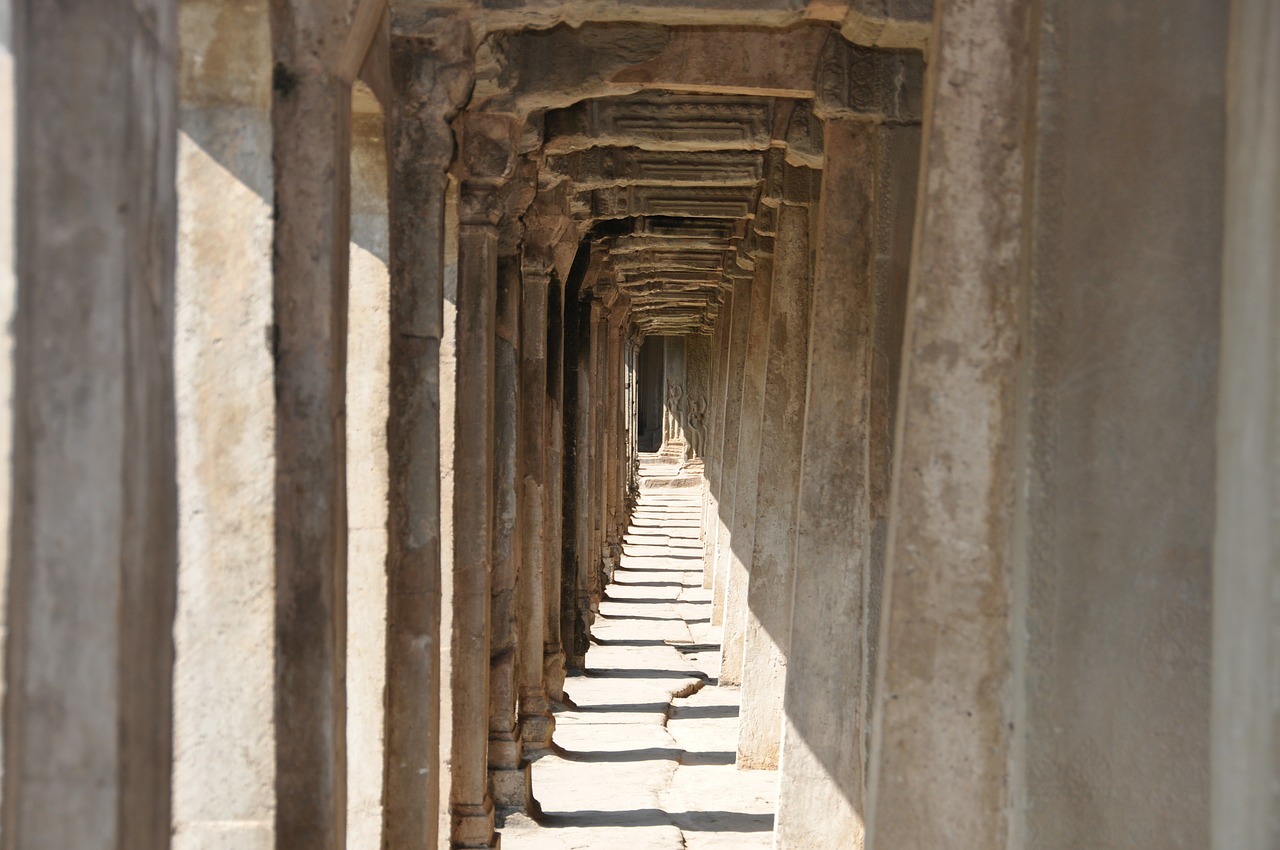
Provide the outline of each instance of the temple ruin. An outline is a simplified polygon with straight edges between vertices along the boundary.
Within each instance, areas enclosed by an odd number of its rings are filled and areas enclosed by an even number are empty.
[[[781,850],[1246,850],[1280,846],[1280,256],[1280,4],[1262,0],[321,0],[0,0],[0,400],[4,710],[0,850],[419,850],[772,846]],[[657,803],[630,784],[652,762],[668,784]],[[588,790],[620,801],[585,820],[568,809]],[[717,800],[695,799],[702,776],[742,788]]]

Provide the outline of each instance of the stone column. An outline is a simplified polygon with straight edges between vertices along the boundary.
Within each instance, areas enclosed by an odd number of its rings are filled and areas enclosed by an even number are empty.
[[[173,382],[175,195],[177,4],[163,0],[110,1],[74,6],[23,1],[0,25],[20,72],[10,121],[0,133],[16,135],[16,160],[2,157],[16,178],[14,213],[18,298],[14,316],[12,498],[8,569],[3,795],[0,829],[7,847],[164,850],[170,846],[172,630],[178,545]]]
[[[774,275],[773,244],[777,215],[777,208],[762,207],[761,214],[765,221],[756,225],[765,227],[755,261],[744,363],[733,518],[727,559],[720,680],[722,684],[737,685],[742,683],[744,641],[746,628],[748,582],[754,542],[764,385],[769,343],[769,316]]]
[[[181,3],[179,18],[182,65],[179,116],[176,371],[179,502],[179,577],[175,642],[174,704],[173,846],[179,850],[197,850],[230,840],[253,850],[267,850],[275,846],[275,732],[272,711],[275,669],[274,600],[274,366],[263,333],[272,326],[272,276],[271,49],[266,2],[252,6],[213,0]]]
[[[546,620],[544,634],[544,679],[549,699],[562,701],[571,631],[564,629],[564,609],[565,565],[572,563],[571,550],[576,543],[573,538],[574,530],[570,524],[566,534],[566,498],[574,484],[565,472],[571,468],[570,454],[572,447],[567,441],[566,419],[570,414],[570,389],[568,379],[572,365],[568,358],[571,344],[577,346],[576,301],[571,305],[568,300],[570,280],[561,281],[556,276],[550,280],[548,309],[546,443],[547,447],[544,513],[546,528],[544,556],[544,600]],[[572,323],[574,336],[570,337],[568,332]]]
[[[588,428],[590,401],[589,373],[592,329],[590,304],[577,298],[577,286],[566,287],[565,356],[566,360],[564,426],[565,439],[564,536],[573,543],[564,546],[560,614],[562,638],[568,668],[582,670],[587,644],[582,598],[586,579],[585,570],[589,564],[592,534],[590,505]]]
[[[813,281],[810,222],[817,175],[809,169],[786,167],[775,249],[774,280],[770,312],[770,336],[761,427],[754,543],[748,585],[741,712],[737,764],[743,768],[776,768],[782,727],[782,708],[791,623],[791,590],[793,577],[808,366],[809,323]]]
[[[551,743],[554,723],[544,678],[544,637],[547,631],[545,586],[547,567],[547,485],[548,444],[547,337],[550,332],[548,313],[549,266],[536,260],[527,246],[522,271],[520,331],[520,390],[519,451],[521,496],[519,502],[521,570],[519,593],[520,630],[517,658],[521,736],[526,749],[546,749]]]
[[[391,114],[390,293],[390,386],[387,437],[388,456],[387,655],[383,837],[387,850],[417,850],[436,847],[440,806],[441,592],[440,344],[443,337],[446,171],[454,146],[453,133],[441,119],[466,92],[469,79],[468,33],[456,23],[442,24],[433,52],[427,39],[393,39],[391,68],[395,97]]]
[[[348,300],[351,85],[333,73],[337,63],[336,2],[271,4],[273,51],[274,273],[275,323],[271,339],[275,359],[276,503],[276,822],[278,846],[325,849],[341,847],[345,837],[346,478],[345,474],[346,330]]]
[[[864,667],[863,588],[869,550],[868,504],[871,323],[876,260],[874,206],[878,167],[879,132],[873,124],[831,119],[825,125],[824,163],[817,231],[808,376],[809,392],[804,414],[803,456],[796,538],[793,595],[797,607],[803,606],[804,622],[792,622],[786,661],[785,709],[775,846],[781,850],[830,846],[863,847],[863,742],[862,679]]]
[[[868,844],[873,847],[989,848],[1010,846],[1010,747],[1013,731],[1010,630],[1011,534],[1014,514],[1018,365],[1024,295],[1021,290],[1023,182],[1028,82],[1028,2],[1003,0],[993,4],[940,4],[931,47],[926,143],[907,318],[893,498],[886,568],[883,635],[875,709],[868,796]]]
[[[1276,299],[1280,289],[1280,178],[1280,108],[1273,81],[1280,77],[1280,15],[1275,4],[1253,0],[1232,6],[1227,132],[1226,225],[1223,296],[1223,329],[1219,384],[1217,522],[1215,542],[1212,745],[1213,849],[1280,846],[1280,824],[1274,816],[1280,808],[1280,739],[1274,721],[1280,714],[1280,697],[1272,686],[1280,676],[1280,637],[1274,627],[1280,620],[1280,607],[1272,591],[1280,574],[1280,530],[1273,519],[1280,508],[1280,484],[1273,461],[1280,455],[1280,421],[1275,400],[1280,337]]]
[[[720,434],[723,426],[724,406],[727,384],[727,359],[731,330],[733,293],[730,289],[726,303],[721,309],[716,320],[712,346],[713,359],[708,431],[704,464],[704,475],[706,482],[701,527],[704,545],[702,585],[704,589],[714,588],[715,556],[720,531],[719,513],[722,459]]]
[[[538,574],[530,577],[519,559],[523,549],[519,533],[519,414],[521,409],[520,352],[521,273],[516,243],[499,259],[497,288],[494,396],[494,452],[493,563],[491,598],[491,660],[489,749],[488,760],[494,804],[527,812],[531,794],[529,765],[524,763],[517,711],[517,641],[527,616],[519,602],[523,589],[531,580],[541,582]],[[508,222],[505,231],[518,230]]]
[[[735,541],[731,534],[735,517],[739,459],[739,434],[744,411],[742,400],[750,317],[754,296],[753,277],[732,277],[734,289],[725,394],[725,416],[720,453],[722,457],[719,477],[720,496],[713,519],[717,526],[712,569],[714,576],[711,621],[712,625],[723,625],[729,567],[733,556],[732,547]]]
[[[458,848],[497,846],[488,776],[490,631],[493,543],[495,438],[494,417],[498,225],[502,209],[501,182],[512,174],[513,124],[503,117],[467,112],[462,118],[460,163],[464,169],[459,205],[457,324],[457,388],[454,429],[453,565],[451,683],[452,702],[451,785],[451,843]]]

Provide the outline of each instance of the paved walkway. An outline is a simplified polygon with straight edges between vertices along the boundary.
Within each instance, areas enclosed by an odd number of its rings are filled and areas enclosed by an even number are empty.
[[[739,691],[717,686],[719,629],[709,626],[711,592],[701,587],[702,548],[699,537],[701,489],[648,479],[639,504],[625,543],[623,558],[594,627],[586,675],[569,678],[565,689],[578,708],[558,712],[555,740],[560,752],[543,756],[533,767],[534,792],[544,813],[537,823],[521,815],[509,816],[501,827],[503,850],[680,850],[770,848],[777,777],[774,771],[739,771],[734,767]]]

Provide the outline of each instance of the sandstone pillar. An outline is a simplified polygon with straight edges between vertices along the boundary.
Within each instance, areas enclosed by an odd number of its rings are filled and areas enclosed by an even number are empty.
[[[262,332],[273,324],[272,275],[271,50],[265,2],[255,7],[218,1],[182,3],[179,18],[182,65],[179,117],[176,372],[180,570],[175,628],[173,846],[193,850],[231,842],[250,850],[274,848],[275,748],[272,696],[275,689],[273,363]]]
[[[1272,81],[1280,77],[1280,11],[1273,3],[1237,2],[1232,8],[1228,101],[1226,205],[1222,343],[1218,413],[1218,492],[1214,582],[1212,808],[1214,850],[1280,845],[1280,825],[1273,816],[1280,807],[1280,741],[1273,721],[1280,713],[1280,697],[1271,686],[1280,676],[1280,637],[1273,626],[1280,618],[1273,592],[1280,570],[1280,531],[1273,520],[1280,507],[1280,484],[1273,464],[1258,461],[1280,455],[1280,420],[1277,416],[1276,396],[1280,327],[1276,301],[1280,288],[1280,175],[1280,107]]]
[[[1223,4],[1209,0],[1073,3],[1051,0],[1038,8],[1037,132],[1029,344],[1023,344],[1027,420],[1024,523],[1014,533],[1027,554],[1016,559],[1014,634],[1019,742],[1015,760],[1021,833],[1042,850],[1080,847],[1195,848],[1210,846],[1211,610],[1216,469],[1210,447],[1231,445],[1232,437],[1215,431],[1221,306],[1224,156],[1228,42]],[[1139,22],[1157,13],[1165,23],[1156,34]],[[1265,452],[1247,462],[1263,467]]]
[[[720,527],[719,516],[723,442],[721,437],[724,421],[729,345],[731,334],[733,291],[731,289],[717,317],[711,349],[714,357],[710,399],[704,468],[706,486],[701,524],[704,545],[702,585],[704,589],[714,588],[715,563]]]
[[[546,629],[547,515],[548,417],[548,375],[547,338],[550,331],[548,308],[550,268],[531,258],[527,247],[522,276],[520,329],[519,459],[520,465],[520,530],[521,578],[518,585],[520,619],[517,658],[521,736],[526,748],[546,749],[551,743],[555,720],[548,701],[543,658]]]
[[[383,835],[387,850],[418,850],[435,847],[438,835],[440,774],[441,622],[440,346],[443,336],[446,170],[454,145],[452,132],[441,118],[467,90],[469,57],[464,49],[470,37],[455,25],[444,28],[431,51],[426,40],[393,38],[391,69],[395,96],[390,122],[392,161],[390,216],[390,388],[387,433],[388,469],[387,652]]]
[[[578,295],[584,269],[576,275],[571,275],[565,294],[565,351],[563,429],[564,436],[563,537],[562,575],[559,588],[561,601],[559,612],[566,667],[581,670],[587,647],[587,636],[580,600],[580,586],[584,586],[583,564],[587,562],[591,536],[589,505],[585,504],[589,497],[587,428],[590,400],[589,391],[590,339],[591,333],[590,304],[579,299]]]
[[[825,126],[824,163],[817,229],[808,368],[809,399],[804,411],[803,451],[792,596],[804,619],[792,623],[786,660],[785,709],[775,846],[780,850],[833,846],[860,848],[863,844],[863,765],[864,577],[868,562],[869,394],[875,266],[875,204],[879,144],[877,128],[872,124],[830,119]]]
[[[788,166],[784,174],[784,198],[779,211],[770,317],[770,335],[761,428],[754,544],[748,584],[741,713],[737,765],[747,768],[776,768],[782,727],[782,708],[791,623],[791,590],[795,564],[796,525],[807,384],[810,309],[813,283],[810,225],[815,179],[812,170]]]
[[[497,283],[494,397],[493,558],[491,605],[489,768],[492,791],[496,805],[527,811],[530,805],[530,766],[524,763],[518,718],[517,643],[526,614],[519,604],[522,589],[531,580],[520,560],[522,549],[518,528],[519,512],[519,415],[524,388],[520,387],[520,333],[521,285],[520,262],[513,244],[511,253],[499,258]]]
[[[274,213],[276,220],[273,257],[275,322],[272,343],[276,366],[276,678],[276,843],[324,850],[341,846],[345,833],[345,645],[346,545],[345,412],[346,330],[348,304],[350,83],[336,76],[337,3],[272,3]]]
[[[1018,350],[1023,299],[1020,280],[1024,155],[1019,143],[1026,133],[1028,5],[1020,0],[1004,0],[995,4],[939,3],[929,66],[924,165],[908,310],[894,484],[884,594],[885,639],[879,665],[868,799],[868,844],[873,847],[991,848],[1009,846],[1009,764],[1012,725],[1009,604],[1016,447]],[[993,139],[1008,140],[995,156]]]
[[[3,792],[0,826],[6,847],[163,850],[170,846],[172,630],[178,545],[173,383],[175,195],[177,3],[108,1],[74,6],[25,1],[5,10],[0,30],[13,48],[19,82],[3,134],[16,133],[16,159],[0,158],[17,175],[14,214],[18,303],[14,315],[12,518],[7,561],[8,577]]]
[[[574,415],[570,387],[571,368],[575,368],[577,338],[575,273],[571,270],[569,278],[563,281],[554,276],[550,282],[548,303],[546,444],[548,449],[545,499],[546,537],[544,583],[545,624],[544,639],[544,680],[549,698],[558,701],[562,700],[572,630],[564,628],[566,606],[564,595],[566,565],[571,563],[575,532],[571,523],[566,524],[566,518],[572,509],[571,490],[571,444],[566,423]],[[584,250],[582,259],[575,259],[574,265],[579,278],[586,262]],[[573,301],[568,300],[572,290]]]
[[[744,639],[746,630],[748,581],[754,544],[760,440],[766,364],[768,358],[770,306],[774,275],[773,250],[773,231],[767,231],[754,265],[741,396],[733,522],[731,527],[727,557],[720,680],[722,684],[737,685],[742,683]]]
[[[717,524],[712,570],[714,574],[711,625],[722,625],[724,621],[726,590],[734,540],[730,532],[734,525],[739,463],[739,432],[744,410],[742,402],[750,317],[754,296],[753,277],[733,277],[734,287],[729,345],[730,351],[726,372],[725,411],[723,437],[719,451],[721,458],[719,480],[720,497],[712,520]]]
[[[501,213],[500,183],[511,173],[511,126],[504,117],[467,113],[463,118],[461,163],[464,169],[459,206],[457,310],[457,388],[454,430],[453,566],[451,682],[451,844],[457,848],[497,846],[488,777],[489,691],[495,444],[494,417],[498,225]]]

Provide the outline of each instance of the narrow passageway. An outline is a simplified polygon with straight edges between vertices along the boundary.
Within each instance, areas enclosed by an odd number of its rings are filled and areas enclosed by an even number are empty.
[[[593,627],[585,674],[568,678],[565,691],[575,705],[556,714],[555,750],[534,763],[533,782],[542,813],[538,821],[512,814],[501,827],[504,850],[719,848],[770,847],[777,782],[776,771],[738,771],[734,766],[739,690],[718,686],[719,630],[710,625],[711,591],[702,588],[703,551],[699,527],[702,498],[701,477],[684,474],[658,456],[642,456],[640,497],[625,539],[623,554]]]

